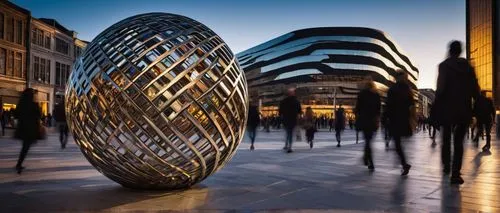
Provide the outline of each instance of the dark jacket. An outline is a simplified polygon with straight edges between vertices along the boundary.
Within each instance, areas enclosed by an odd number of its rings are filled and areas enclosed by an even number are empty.
[[[473,69],[466,59],[451,57],[439,64],[439,70],[435,101],[432,113],[438,123],[442,125],[461,124],[469,124],[472,117],[472,100],[477,98],[479,95],[479,88],[475,73]]]
[[[335,111],[335,129],[340,130],[346,129],[345,128],[345,112],[343,108],[340,108]]]
[[[480,95],[477,99],[474,104],[474,115],[477,119],[479,123],[486,124],[491,124],[495,115],[495,108],[493,103],[492,100],[482,95]]]
[[[365,131],[376,131],[378,128],[381,106],[380,95],[376,92],[369,89],[363,89],[358,95],[355,109],[356,117],[356,125],[357,129]]]
[[[247,125],[250,128],[255,128],[259,125],[260,121],[259,113],[258,108],[259,107],[251,105],[249,108],[249,111]]]
[[[392,135],[405,136],[411,136],[413,131],[410,124],[411,114],[411,108],[414,104],[414,100],[411,89],[406,82],[398,82],[391,86],[387,94],[387,109],[386,114],[388,121],[389,129]]]
[[[288,96],[288,97],[281,101],[279,107],[279,113],[282,119],[284,126],[288,128],[294,128],[297,124],[297,118],[298,116],[301,112],[301,107],[300,103],[295,96]]]
[[[33,141],[37,140],[40,136],[40,129],[41,115],[40,110],[38,106],[35,102],[20,102],[17,107],[15,114],[18,120],[18,124],[15,133],[15,137],[22,140],[27,141]]]
[[[53,113],[55,121],[58,122],[66,122],[66,120],[65,109],[64,104],[59,104],[57,105],[56,105]]]

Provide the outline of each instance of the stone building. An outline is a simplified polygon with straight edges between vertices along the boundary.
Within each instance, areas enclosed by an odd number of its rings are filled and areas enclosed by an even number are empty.
[[[13,4],[8,1],[0,1],[0,105],[3,110],[10,110],[15,108],[22,91],[26,88],[26,79],[27,67],[28,62],[27,58],[29,42],[29,36],[28,28],[30,20],[30,11]]]

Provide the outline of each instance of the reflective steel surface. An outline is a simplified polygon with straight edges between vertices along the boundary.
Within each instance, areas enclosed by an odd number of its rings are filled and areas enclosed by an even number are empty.
[[[149,13],[131,17],[114,24],[96,37],[88,46],[82,56],[75,62],[66,91],[66,112],[69,124],[77,144],[90,163],[107,177],[127,187],[157,189],[170,189],[187,187],[200,181],[224,166],[234,154],[244,134],[248,107],[246,80],[233,53],[220,37],[204,25],[187,17],[164,13]]]

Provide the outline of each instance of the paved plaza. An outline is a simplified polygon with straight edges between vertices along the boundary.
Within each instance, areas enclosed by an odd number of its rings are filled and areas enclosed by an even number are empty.
[[[401,177],[396,153],[392,148],[387,150],[379,133],[374,144],[376,172],[370,173],[361,162],[363,143],[356,144],[354,132],[348,129],[343,134],[345,142],[341,148],[335,147],[333,132],[321,131],[317,133],[315,146],[311,150],[303,140],[294,142],[295,153],[287,154],[282,149],[284,135],[283,131],[259,132],[255,150],[250,152],[248,138],[243,142],[234,158],[225,168],[190,189],[177,191],[137,191],[124,188],[100,174],[88,163],[71,139],[66,150],[60,150],[56,133],[49,134],[49,138],[33,146],[25,162],[26,170],[19,176],[14,169],[21,143],[6,136],[0,139],[0,212],[168,212],[172,211],[187,212],[372,212],[500,212],[500,154],[498,142],[494,140],[491,153],[484,153],[467,140],[465,144],[464,164],[462,172],[465,184],[458,186],[450,186],[448,178],[442,176],[440,162],[440,145],[434,146],[426,133],[420,132],[405,142],[405,150],[412,168],[407,177]]]

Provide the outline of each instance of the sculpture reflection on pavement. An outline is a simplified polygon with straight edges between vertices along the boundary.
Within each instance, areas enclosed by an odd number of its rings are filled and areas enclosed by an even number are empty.
[[[126,187],[148,189],[171,189],[188,187],[202,180],[222,167],[231,159],[243,137],[248,109],[247,90],[246,80],[232,52],[220,37],[203,24],[183,16],[164,13],[150,13],[135,16],[125,19],[113,25],[97,36],[87,47],[82,56],[75,63],[66,88],[66,112],[69,124],[77,144],[90,163],[107,177]]]

